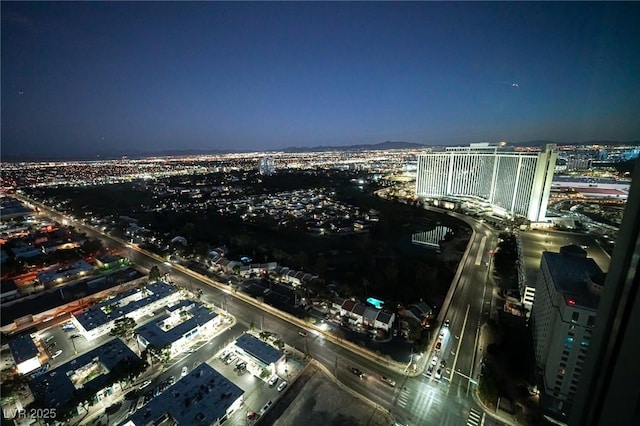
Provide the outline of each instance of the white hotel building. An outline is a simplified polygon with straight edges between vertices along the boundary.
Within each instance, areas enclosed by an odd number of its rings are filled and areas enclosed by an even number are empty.
[[[445,151],[419,155],[416,182],[416,196],[437,198],[444,197],[470,197],[491,203],[496,214],[525,217],[533,222],[544,221],[557,155],[554,145],[548,145],[541,152],[522,152],[508,151],[496,146],[491,146],[487,143],[472,144],[468,147],[448,147]]]

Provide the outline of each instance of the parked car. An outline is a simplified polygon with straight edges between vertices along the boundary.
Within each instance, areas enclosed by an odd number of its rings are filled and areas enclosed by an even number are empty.
[[[443,376],[441,376],[442,370],[440,369],[438,369],[435,374],[435,379],[439,379]]]
[[[277,383],[279,378],[278,377],[277,375],[273,375],[268,381],[268,385],[271,387],[272,387]]]
[[[440,350],[442,345],[442,342],[440,341],[439,340],[436,344],[436,350]]]
[[[260,415],[262,415],[270,408],[273,403],[272,401],[268,401],[262,408],[260,412]]]
[[[247,413],[247,419],[251,420],[255,420],[258,416],[257,412],[251,411]]]
[[[186,366],[184,366],[181,371],[181,377],[183,377],[187,375],[188,373],[188,367]]]
[[[450,319],[449,321],[448,319],[444,321],[444,327],[449,327],[450,325]]]
[[[137,388],[141,390],[144,389],[149,386],[152,382],[152,380],[147,380],[145,381]]]
[[[233,353],[232,353],[227,357],[226,362],[227,366],[228,365],[232,363],[238,357],[237,354]]]
[[[300,331],[298,334],[303,337],[307,337],[308,335],[308,333],[303,331]]]
[[[63,351],[62,350],[58,350],[52,355],[52,359],[54,359],[58,357],[62,354]]]
[[[432,367],[433,366],[437,365],[437,360],[438,358],[434,356],[431,362]]]
[[[45,343],[49,343],[56,337],[52,335],[53,336],[50,336],[45,339]]]
[[[280,392],[284,389],[285,389],[288,384],[288,382],[287,381],[283,381],[278,385],[277,389],[279,393]]]

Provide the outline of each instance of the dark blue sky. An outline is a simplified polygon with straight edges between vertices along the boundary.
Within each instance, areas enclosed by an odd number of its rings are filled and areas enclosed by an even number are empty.
[[[640,140],[640,3],[369,3],[253,3],[105,2],[17,3],[1,2],[2,155],[82,155],[103,151],[129,149],[148,151],[171,149],[274,149],[292,146],[343,145],[398,140],[430,144],[453,144],[484,141],[548,139],[561,142],[601,139]]]

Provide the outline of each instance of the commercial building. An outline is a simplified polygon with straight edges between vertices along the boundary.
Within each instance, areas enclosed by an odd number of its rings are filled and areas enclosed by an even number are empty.
[[[534,222],[545,220],[547,206],[557,153],[554,145],[548,145],[541,152],[524,152],[508,151],[499,147],[486,144],[473,144],[468,147],[449,147],[446,151],[423,154],[418,157],[418,169],[416,179],[416,196],[426,198],[457,197],[468,197],[489,202],[493,207],[495,214],[524,217]]]
[[[60,287],[45,290],[32,295],[11,300],[2,304],[2,314],[0,318],[0,331],[7,334],[15,334],[59,317],[66,317],[72,312],[83,309],[95,303],[138,285],[143,280],[147,279],[142,273],[132,268],[128,268],[111,274],[79,280]]]
[[[284,361],[285,357],[283,352],[279,350],[249,333],[245,333],[236,340],[235,345],[236,351],[261,367],[268,370],[273,374],[275,374],[277,366],[280,362]]]
[[[166,313],[153,321],[143,325],[136,329],[137,339],[144,349],[149,345],[159,349],[165,349],[172,356],[188,348],[197,337],[211,335],[220,320],[220,316],[200,303],[187,300],[183,300],[178,303],[166,307]]]
[[[94,268],[83,259],[72,262],[50,269],[45,270],[37,273],[37,282],[45,286],[46,289],[78,278],[92,274]]]
[[[72,319],[78,330],[89,340],[110,332],[113,327],[115,320],[127,316],[136,320],[178,300],[180,296],[179,290],[166,283],[159,281],[140,288],[133,288],[105,299],[93,306],[73,313]]]
[[[133,351],[119,339],[114,339],[95,349],[83,354],[72,360],[31,380],[29,384],[35,399],[41,403],[43,407],[52,408],[63,407],[83,403],[77,398],[81,395],[91,400],[95,397],[99,400],[113,391],[112,387],[113,383],[122,377],[114,377],[113,372],[120,375],[135,365],[140,365],[141,361]]]
[[[33,339],[29,334],[24,334],[8,342],[9,347],[19,373],[24,375],[33,371],[41,367],[42,364],[39,358],[40,352]]]
[[[153,399],[146,405],[120,424],[124,426],[157,425],[181,425],[185,426],[198,425],[222,425],[232,413],[242,406],[244,391],[207,364],[203,362],[190,373],[179,380],[166,391]]]
[[[560,253],[543,252],[531,317],[533,332],[536,363],[539,371],[541,396],[540,401],[543,415],[558,422],[565,423],[576,392],[595,324],[598,305],[600,301],[605,276],[600,268],[592,258],[588,258],[586,251],[575,245],[561,247]]]

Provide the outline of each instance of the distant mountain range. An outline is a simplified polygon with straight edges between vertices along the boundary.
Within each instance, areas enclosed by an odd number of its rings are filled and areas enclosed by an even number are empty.
[[[171,157],[205,155],[211,155],[256,152],[251,150],[190,149],[184,149],[149,151],[116,149],[89,154],[70,156],[62,154],[35,157],[14,155],[5,156],[1,160],[6,162],[27,161],[81,161],[118,159],[123,157],[134,158],[159,157]],[[264,151],[271,152],[300,153],[305,152],[352,151],[406,149],[416,149],[431,148],[444,145],[431,145],[400,141],[386,141],[380,143],[337,146],[291,147],[281,149]],[[605,140],[576,142],[566,142],[560,143],[547,140],[533,140],[520,142],[508,142],[509,146],[532,147],[541,147],[547,144],[570,145],[635,145],[640,146],[640,141],[630,141],[626,142]],[[445,146],[469,146],[468,142],[463,144],[450,144]]]

